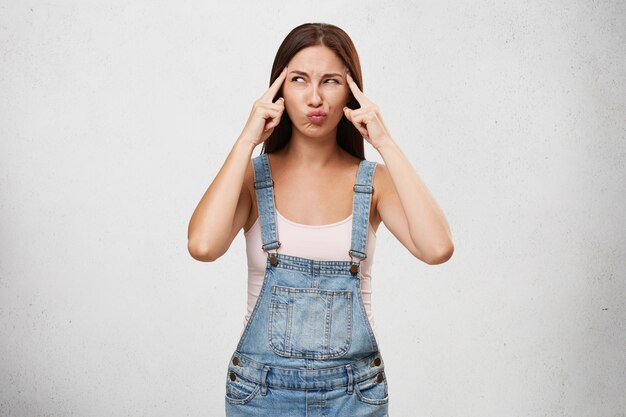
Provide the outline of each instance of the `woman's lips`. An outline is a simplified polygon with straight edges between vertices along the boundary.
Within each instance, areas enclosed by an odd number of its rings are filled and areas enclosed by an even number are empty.
[[[313,123],[320,124],[326,119],[326,116],[318,115],[314,115],[312,116],[308,116],[309,120],[313,122]]]
[[[307,116],[310,121],[316,124],[321,124],[325,120],[327,116],[325,112],[317,111],[315,112],[310,112]]]

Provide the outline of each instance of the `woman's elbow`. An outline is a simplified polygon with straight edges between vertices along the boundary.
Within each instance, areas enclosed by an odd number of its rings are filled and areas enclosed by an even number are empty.
[[[452,256],[454,252],[454,246],[451,241],[447,244],[432,250],[425,256],[419,257],[421,260],[430,265],[436,265],[444,263],[449,260]]]
[[[188,245],[188,251],[191,256],[195,259],[202,262],[212,262],[216,260],[222,256],[222,253],[220,253],[213,248],[211,248],[205,245],[198,245],[189,240]]]

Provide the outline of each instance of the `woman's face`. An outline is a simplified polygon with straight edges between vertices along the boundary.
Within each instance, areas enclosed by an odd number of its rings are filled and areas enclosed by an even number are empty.
[[[308,136],[319,137],[332,132],[337,126],[343,115],[343,107],[348,103],[350,96],[350,91],[346,81],[346,67],[333,51],[325,46],[319,45],[305,48],[299,51],[288,63],[288,72],[282,88],[282,94],[285,100],[285,108],[293,124],[293,128]]]

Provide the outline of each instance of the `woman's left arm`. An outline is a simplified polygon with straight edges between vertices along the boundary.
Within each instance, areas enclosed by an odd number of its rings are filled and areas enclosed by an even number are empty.
[[[369,100],[360,90],[349,74],[347,74],[348,85],[361,107],[354,110],[344,107],[344,113],[347,119],[353,123],[363,136],[381,155],[386,164],[379,164],[377,170],[379,187],[375,188],[378,192],[377,209],[382,221],[392,234],[417,258],[431,265],[444,263],[452,256],[454,249],[449,225],[440,207],[407,158],[389,133],[380,114],[378,106]]]

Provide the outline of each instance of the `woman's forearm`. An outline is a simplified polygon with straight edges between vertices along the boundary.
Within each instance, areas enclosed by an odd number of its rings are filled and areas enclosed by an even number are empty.
[[[414,244],[423,253],[447,253],[451,251],[453,246],[449,225],[443,212],[411,164],[395,141],[391,138],[383,145],[377,149],[384,160],[402,205],[408,224],[411,237]]]
[[[197,259],[205,258],[210,259],[218,256],[231,244],[229,240],[236,210],[246,171],[253,151],[256,145],[250,141],[240,137],[236,141],[219,171],[201,199],[193,213],[188,226],[188,248],[191,255]]]

